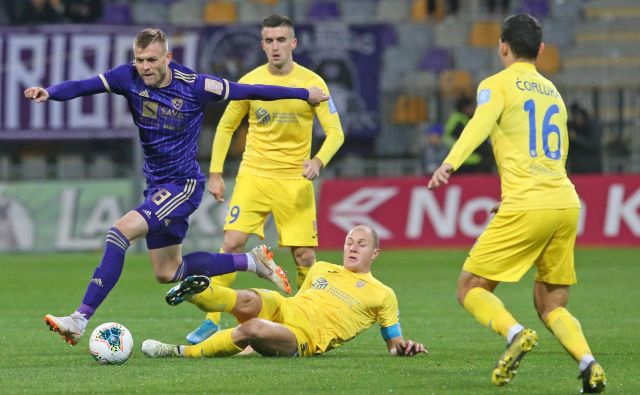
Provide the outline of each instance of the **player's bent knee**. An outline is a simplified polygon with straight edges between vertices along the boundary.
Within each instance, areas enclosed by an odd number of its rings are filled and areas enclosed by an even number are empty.
[[[237,327],[239,338],[243,340],[249,341],[249,342],[262,339],[262,335],[265,331],[266,325],[265,321],[259,318],[252,318],[242,323],[239,327]]]
[[[157,281],[160,283],[165,284],[174,282],[175,274],[175,270],[171,267],[168,267],[164,268],[156,268],[154,273]]]
[[[304,267],[311,267],[315,262],[315,253],[314,249],[310,248],[299,248],[294,251],[294,257],[297,265]]]

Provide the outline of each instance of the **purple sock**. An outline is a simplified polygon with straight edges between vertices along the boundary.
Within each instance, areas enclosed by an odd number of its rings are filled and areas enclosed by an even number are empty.
[[[180,281],[191,275],[198,275],[215,276],[240,271],[246,271],[248,264],[248,260],[245,254],[231,254],[203,252],[195,252],[183,256],[183,262],[177,270],[172,282]]]
[[[77,311],[85,315],[87,319],[91,318],[95,311],[104,300],[117,282],[123,270],[125,255],[126,251],[130,244],[129,240],[116,228],[112,227],[109,231],[106,239],[105,248],[102,260],[100,264],[96,269],[88,286],[81,304]]]

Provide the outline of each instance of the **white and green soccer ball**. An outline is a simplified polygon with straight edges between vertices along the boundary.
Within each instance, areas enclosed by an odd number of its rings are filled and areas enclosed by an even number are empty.
[[[118,323],[113,322],[109,322],[100,325],[93,330],[89,339],[89,349],[91,354],[98,363],[103,364],[121,364],[127,361],[131,354],[133,347],[133,338],[130,331],[124,326]]]

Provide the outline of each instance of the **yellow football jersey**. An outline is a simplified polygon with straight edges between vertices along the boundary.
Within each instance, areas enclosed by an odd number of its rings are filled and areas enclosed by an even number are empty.
[[[316,262],[312,267],[299,291],[293,298],[289,298],[289,305],[296,320],[311,324],[303,326],[316,345],[316,352],[324,352],[337,347],[351,339],[377,322],[383,328],[389,327],[398,323],[398,302],[393,290],[373,277],[371,273],[353,273],[342,266],[324,262]]]
[[[327,137],[316,156],[326,165],[344,142],[344,136],[338,113],[331,99],[315,107],[302,100],[290,99],[270,101],[251,100],[235,101],[230,102],[217,128],[213,145],[210,172],[222,172],[223,166],[232,136],[243,118],[248,114],[249,128],[245,150],[239,172],[245,172],[258,176],[274,178],[298,178],[302,177],[303,161],[310,158],[314,115],[317,117]],[[302,88],[318,87],[329,93],[328,87],[321,77],[307,68],[294,63],[292,71],[284,76],[270,74],[266,64],[258,67],[241,78],[239,82],[249,84],[263,84]]]
[[[486,138],[490,137],[501,181],[502,194],[501,209],[516,210],[558,209],[581,207],[575,188],[567,176],[565,166],[568,150],[567,113],[562,97],[552,82],[540,75],[532,63],[516,62],[504,70],[483,80],[478,87],[476,112],[445,160],[457,169],[464,161]]]

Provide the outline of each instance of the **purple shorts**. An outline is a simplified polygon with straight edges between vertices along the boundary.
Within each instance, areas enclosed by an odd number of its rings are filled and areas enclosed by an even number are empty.
[[[204,190],[204,181],[199,182],[194,179],[188,179],[183,182],[172,184],[164,184],[151,187],[144,191],[145,201],[139,206],[135,210],[141,214],[148,224],[149,230],[146,239],[147,249],[156,249],[172,245],[181,244],[186,235],[189,224],[189,216],[200,206]]]

